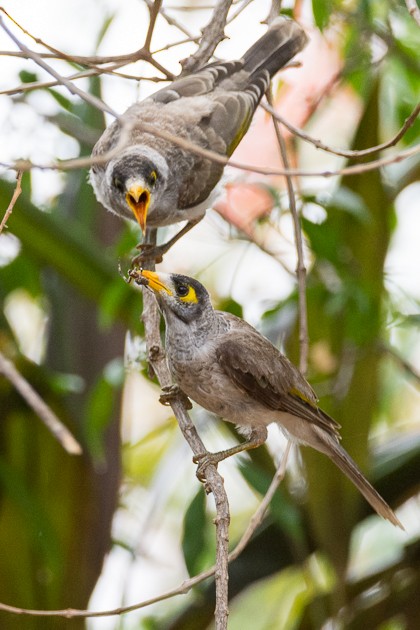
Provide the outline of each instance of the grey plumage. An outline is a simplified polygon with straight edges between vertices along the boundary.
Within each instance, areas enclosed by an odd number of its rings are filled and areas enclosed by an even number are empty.
[[[142,271],[139,282],[150,287],[155,293],[166,324],[166,350],[169,367],[175,382],[187,396],[208,410],[228,421],[249,429],[253,438],[247,448],[254,448],[266,439],[266,426],[275,421],[289,437],[300,444],[308,445],[328,456],[354,484],[379,515],[402,528],[401,524],[392,510],[364,476],[355,463],[340,444],[339,424],[319,408],[315,393],[298,369],[264,337],[243,320],[227,313],[213,310],[207,290],[197,281],[185,276]],[[216,462],[244,448],[236,447],[215,455]]]
[[[142,130],[142,124],[147,124],[150,128],[165,131],[224,156],[230,156],[248,129],[257,106],[269,85],[270,78],[306,45],[307,37],[298,23],[282,16],[274,21],[266,33],[246,52],[241,60],[210,64],[195,73],[179,79],[142,101],[131,106],[121,117],[128,140],[107,163],[93,165],[89,176],[98,200],[111,211],[126,218],[136,218],[144,231],[146,225],[153,227],[165,226],[186,219],[194,224],[203,217],[208,204],[209,197],[222,175],[223,165],[197,155],[158,136]],[[101,156],[117,146],[121,138],[121,123],[115,120],[105,131],[93,150],[92,157]]]

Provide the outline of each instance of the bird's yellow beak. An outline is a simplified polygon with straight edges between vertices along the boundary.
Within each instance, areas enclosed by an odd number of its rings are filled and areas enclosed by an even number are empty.
[[[164,284],[157,273],[152,271],[146,270],[141,270],[141,276],[147,280],[147,285],[154,291],[158,293],[164,290],[168,295],[172,295],[172,291]]]
[[[136,219],[144,235],[146,226],[147,213],[151,197],[150,191],[135,183],[127,192],[126,195],[126,200]]]

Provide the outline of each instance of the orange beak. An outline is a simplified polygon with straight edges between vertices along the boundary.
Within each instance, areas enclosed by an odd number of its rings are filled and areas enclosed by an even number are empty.
[[[147,213],[151,198],[150,191],[137,184],[135,184],[130,188],[126,194],[126,200],[136,219],[144,235],[146,226]]]

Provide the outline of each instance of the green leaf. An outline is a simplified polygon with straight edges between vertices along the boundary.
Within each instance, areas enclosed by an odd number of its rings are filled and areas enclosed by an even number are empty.
[[[57,90],[50,88],[47,89],[48,92],[61,107],[67,111],[72,112],[74,108],[73,102],[72,101]]]
[[[136,443],[125,447],[123,456],[124,468],[128,477],[138,484],[148,487],[161,461],[173,443],[174,436],[178,431],[178,425],[174,417],[170,418],[148,434]]]
[[[202,485],[201,484],[199,490],[191,502],[185,514],[184,523],[182,545],[186,565],[190,576],[198,573],[202,567],[202,560],[203,552],[206,547],[206,496]]]
[[[95,386],[91,389],[85,410],[85,422],[83,423],[85,439],[90,452],[95,462],[105,464],[105,433],[107,428],[112,420],[115,401],[115,387],[106,380],[102,375]]]
[[[315,21],[316,25],[321,31],[328,25],[331,15],[333,7],[333,0],[312,0],[312,8]]]
[[[26,70],[21,70],[19,73],[19,77],[22,83],[33,83],[38,81],[38,77],[36,73],[30,72]]]
[[[226,311],[235,315],[240,318],[244,317],[243,316],[243,310],[241,305],[232,298],[225,298],[218,302],[218,310]]]

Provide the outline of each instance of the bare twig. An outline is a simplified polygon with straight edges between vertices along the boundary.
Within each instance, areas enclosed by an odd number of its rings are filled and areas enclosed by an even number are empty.
[[[150,52],[151,41],[156,23],[157,18],[161,8],[162,0],[154,0],[153,4],[149,5],[149,25],[144,44],[144,49]]]
[[[73,454],[81,454],[82,450],[80,445],[70,432],[28,382],[18,371],[11,361],[9,361],[0,351],[0,372],[5,376],[47,427],[48,429],[68,453]]]
[[[49,73],[63,85],[73,94],[78,96],[91,105],[101,111],[108,112],[116,118],[119,118],[118,114],[108,105],[98,98],[80,89],[53,69],[50,65],[45,62],[39,54],[27,48],[8,28],[5,24],[3,19],[0,15],[0,25],[7,34],[18,47],[23,52],[38,65]]]
[[[306,170],[294,168],[290,169],[278,169],[254,166],[232,160],[213,151],[198,146],[187,140],[161,129],[157,129],[151,125],[143,123],[141,126],[144,131],[156,136],[167,140],[193,153],[224,165],[228,164],[234,168],[270,176],[282,176],[323,177],[327,178],[365,173],[391,164],[400,162],[413,156],[420,152],[420,144],[415,145],[396,154],[361,164],[353,165],[339,169],[318,171],[314,170]],[[44,165],[27,160],[18,160],[12,163],[0,162],[0,166],[14,170],[26,171],[35,168],[42,170],[71,170],[89,167],[96,163],[105,163],[109,158],[111,151],[107,156],[103,155],[94,157],[76,158]]]
[[[183,74],[191,73],[206,63],[211,57],[218,44],[225,38],[224,31],[228,12],[233,0],[218,0],[214,8],[212,17],[210,21],[202,31],[202,36],[199,47],[196,52],[181,63],[183,70]]]
[[[238,8],[230,17],[230,18],[226,20],[226,25],[232,23],[244,10],[250,4],[255,0],[244,0],[242,4]]]
[[[167,11],[161,6],[160,11],[161,16],[166,20],[168,24],[175,27],[179,30],[191,40],[195,39],[193,36],[185,26],[167,13]],[[144,0],[145,4],[149,7],[149,11],[153,4],[153,0]]]
[[[1,95],[9,95],[9,96],[37,89],[54,87],[62,84],[61,80],[55,80],[53,81],[38,81],[22,84],[14,88],[5,89],[0,92]],[[76,80],[82,78],[86,78],[102,74],[113,73],[115,69],[122,67],[129,62],[120,62],[101,68],[92,69],[92,68],[79,72],[75,73],[64,78],[69,81]]]
[[[172,80],[175,76],[171,73],[154,59],[149,51],[143,47],[138,50],[128,54],[113,56],[89,56],[71,55],[57,49],[49,45],[39,38],[34,36],[11,16],[7,12],[4,8],[0,7],[0,10],[24,33],[32,39],[38,44],[43,46],[49,50],[51,54],[29,52],[41,59],[48,58],[54,58],[91,67],[96,67],[101,64],[125,62],[128,64],[140,60],[146,61],[162,72],[165,77]],[[22,48],[23,44],[20,45],[14,40],[26,58],[33,58],[27,54],[27,47]]]
[[[321,141],[310,136],[301,129],[295,126],[283,117],[269,104],[262,104],[262,107],[274,117],[279,122],[295,135],[321,149],[327,152],[340,156],[350,158],[360,158],[396,145],[400,139],[404,136],[407,131],[415,122],[420,112],[420,102],[406,119],[400,130],[389,140],[379,145],[362,150],[346,150],[333,148],[325,144]]]
[[[159,53],[184,44],[187,43],[196,43],[200,40],[199,36],[195,37],[191,36],[193,37],[188,37],[178,41],[166,44],[165,46],[160,47],[160,48],[153,51],[152,55]]]
[[[258,527],[262,523],[263,519],[273,497],[285,475],[287,467],[287,462],[293,443],[288,441],[284,452],[277,470],[263,499],[255,512],[251,518],[246,529],[236,547],[229,555],[229,562],[233,561],[240,555],[247,545]]]
[[[419,27],[420,25],[420,10],[417,4],[416,0],[405,0],[406,5],[410,15],[411,15],[417,24]]]
[[[59,610],[47,610],[27,609],[0,603],[0,609],[14,614],[51,617],[64,617],[69,618],[82,617],[87,618],[96,617],[115,616],[134,611],[188,592],[193,588],[215,574],[216,564],[207,570],[185,581],[177,587],[150,599],[128,606],[99,611],[92,611],[70,608]],[[285,474],[288,456],[292,445],[289,441],[287,445],[278,468],[268,489],[263,499],[249,522],[248,526],[238,543],[229,555],[229,562],[234,561],[243,551],[262,522],[271,501]]]
[[[11,200],[3,218],[0,225],[0,235],[6,225],[7,221],[13,210],[15,204],[22,191],[21,184],[22,177],[24,172],[18,170],[16,174],[16,180],[17,180],[14,192]]]
[[[297,254],[297,264],[296,271],[298,284],[299,306],[299,328],[300,356],[299,367],[301,372],[305,374],[307,370],[308,354],[309,343],[308,336],[307,306],[306,293],[306,268],[304,262],[302,234],[299,215],[297,210],[292,178],[289,174],[286,179],[290,210],[293,218],[295,242]],[[273,117],[273,123],[282,160],[285,168],[289,169],[289,163],[286,146],[278,121]],[[270,107],[273,103],[271,88],[269,89],[266,96]]]

